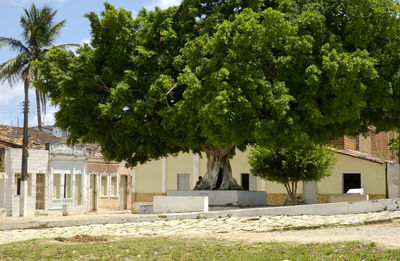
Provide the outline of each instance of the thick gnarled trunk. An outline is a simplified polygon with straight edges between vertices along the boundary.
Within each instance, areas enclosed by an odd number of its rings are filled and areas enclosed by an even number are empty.
[[[242,190],[242,188],[236,181],[232,176],[232,171],[229,159],[229,154],[234,147],[234,145],[231,145],[225,148],[217,149],[211,146],[203,146],[202,148],[205,153],[207,157],[207,171],[200,183],[195,186],[194,190]]]

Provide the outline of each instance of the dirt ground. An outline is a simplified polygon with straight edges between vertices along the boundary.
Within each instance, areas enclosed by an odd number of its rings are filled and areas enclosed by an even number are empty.
[[[247,241],[266,242],[285,242],[308,243],[329,243],[341,241],[350,241],[373,242],[382,247],[392,249],[400,249],[400,220],[395,220],[394,222],[388,223],[368,225],[341,227],[323,228],[303,230],[287,231],[280,231],[261,233],[248,232],[213,234],[215,235],[204,234],[200,235],[205,238],[213,237],[222,240],[226,240],[239,241],[243,240]],[[188,238],[193,237],[199,238],[199,234],[194,235],[187,234],[183,235]]]

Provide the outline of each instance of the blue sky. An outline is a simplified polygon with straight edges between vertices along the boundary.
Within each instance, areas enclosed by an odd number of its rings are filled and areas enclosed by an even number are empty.
[[[82,16],[91,11],[99,13],[104,9],[103,1],[99,1],[89,0],[85,1],[71,0],[39,0],[35,1],[29,0],[0,0],[0,36],[22,39],[19,24],[20,17],[23,15],[23,8],[29,8],[33,2],[38,7],[48,6],[58,11],[56,21],[66,20],[66,25],[61,32],[57,39],[55,44],[68,43],[81,43],[90,40],[90,29],[88,20]],[[18,125],[22,127],[23,119],[22,107],[23,95],[23,86],[22,82],[14,84],[11,89],[7,81],[3,83],[0,81],[0,125]],[[132,11],[133,15],[142,8],[153,9],[156,5],[163,9],[175,5],[179,4],[182,0],[128,0],[124,1],[110,0],[108,2],[116,7],[120,7]],[[37,125],[36,106],[34,93],[31,89],[30,96],[30,106],[29,125],[33,126]],[[43,120],[45,125],[50,125],[54,124],[54,113],[57,109],[49,106],[48,111]],[[0,64],[13,57],[17,54],[10,52],[7,47],[3,47],[0,51]]]

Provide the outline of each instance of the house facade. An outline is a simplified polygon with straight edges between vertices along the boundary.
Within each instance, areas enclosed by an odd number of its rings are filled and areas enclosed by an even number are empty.
[[[0,191],[0,201],[6,210],[7,216],[19,216],[21,189],[21,167],[22,149],[18,148],[0,148],[0,155],[4,160],[4,172],[7,178],[3,180],[2,188]],[[44,150],[28,150],[29,155],[28,159],[27,198],[27,216],[34,216],[37,205],[44,203],[45,195],[45,180],[48,164],[48,151]]]
[[[348,189],[355,188],[363,188],[365,193],[368,194],[370,199],[379,199],[387,197],[387,164],[391,162],[376,156],[355,150],[345,149],[337,149],[335,153],[337,160],[331,171],[331,175],[317,183],[311,183],[299,184],[298,190],[299,196],[303,196],[303,188],[306,197],[311,199],[309,203],[327,203],[331,202],[331,196],[346,193]],[[190,190],[194,187],[199,176],[203,176],[206,172],[206,158],[205,154],[200,155],[188,153],[181,153],[175,157],[169,157],[156,161],[151,161],[145,164],[136,166],[134,169],[132,179],[132,202],[145,202],[152,201],[153,196],[160,195],[166,195],[167,190]],[[231,159],[232,175],[244,189],[253,191],[256,190],[266,192],[267,205],[282,205],[287,197],[287,193],[283,185],[278,183],[263,180],[252,175],[248,161],[248,150],[244,152],[236,151],[235,156]]]
[[[19,216],[19,206],[22,157],[22,128],[0,125],[0,171],[2,178],[0,182],[0,202],[7,210],[7,216]],[[45,147],[46,142],[57,142],[59,139],[45,132],[31,128],[29,129],[28,150],[28,187],[27,216],[34,216],[36,208],[42,208],[47,207],[47,203],[46,198],[48,194],[48,176],[49,154]]]
[[[62,211],[62,208],[67,208],[66,212],[70,214],[77,213],[82,213],[86,212],[87,204],[87,169],[86,160],[87,156],[85,146],[81,145],[73,146],[68,146],[64,141],[49,144],[49,171],[47,200],[48,204],[43,209],[58,211]]]
[[[100,151],[100,146],[88,143],[87,148],[88,153],[87,166],[88,171],[87,182],[88,206],[87,211],[108,211],[125,210],[130,209],[131,203],[130,190],[131,176],[132,170],[125,167],[124,163],[109,161],[105,161]]]

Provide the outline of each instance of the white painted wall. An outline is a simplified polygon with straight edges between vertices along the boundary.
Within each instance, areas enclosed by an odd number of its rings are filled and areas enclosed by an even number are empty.
[[[19,196],[15,195],[14,188],[16,180],[15,179],[15,173],[21,173],[22,155],[22,149],[16,148],[6,148],[5,163],[5,169],[7,174],[9,178],[6,180],[5,191],[5,204],[7,211],[7,216],[19,216]],[[28,165],[28,173],[31,173],[32,179],[31,195],[28,195],[27,208],[28,206],[27,213],[28,216],[33,216],[35,211],[36,205],[36,173],[47,173],[48,163],[48,151],[44,150],[29,150]]]
[[[81,157],[77,158],[77,157],[65,155],[66,156],[51,156],[50,161],[50,173],[47,186],[48,187],[46,200],[50,209],[61,209],[63,205],[67,205],[72,206],[76,205],[74,201],[75,197],[75,174],[82,174],[81,187],[81,204],[79,208],[83,211],[87,208],[87,174],[86,159]],[[66,174],[71,174],[71,198],[64,198],[64,178]],[[60,198],[58,199],[53,198],[54,186],[53,187],[54,178],[54,174],[60,174],[60,181],[59,185],[60,193]]]

